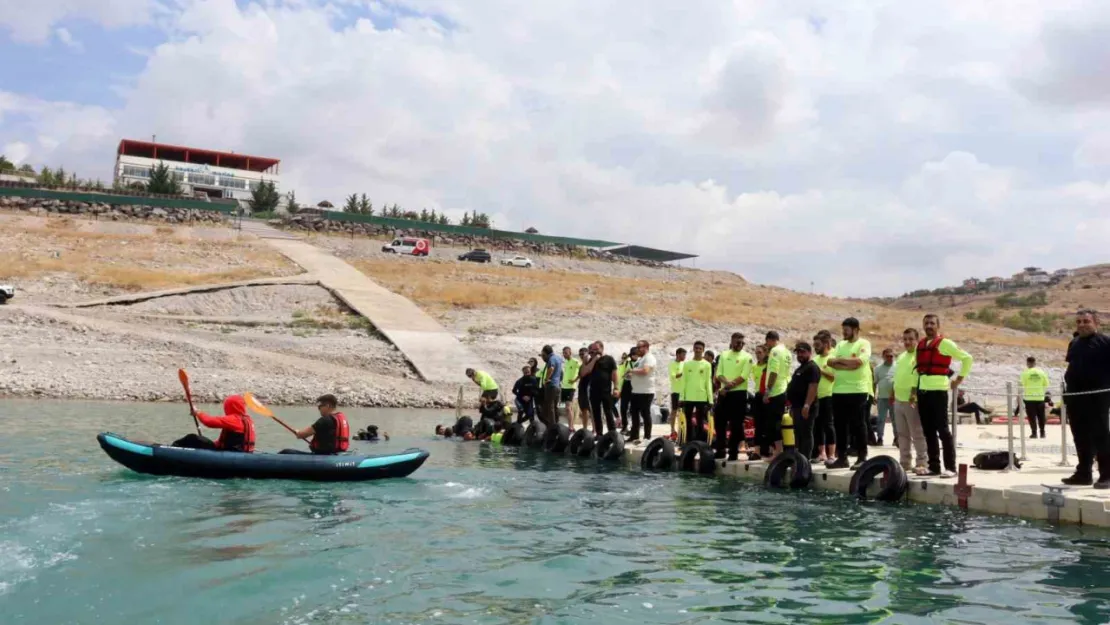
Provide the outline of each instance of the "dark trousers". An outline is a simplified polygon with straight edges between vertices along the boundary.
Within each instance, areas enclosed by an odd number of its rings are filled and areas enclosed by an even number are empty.
[[[1039,430],[1042,438],[1045,434],[1046,421],[1045,404],[1044,400],[1036,401],[1025,400],[1024,402],[1028,423],[1032,429],[1033,435],[1037,434],[1039,424]]]
[[[790,413],[793,420],[793,425],[795,437],[795,447],[798,452],[808,458],[812,456],[814,444],[814,434],[816,419],[819,412],[819,406],[816,402],[811,406],[808,418],[802,416],[802,406],[791,406]]]
[[[771,398],[767,402],[762,404],[762,418],[763,424],[761,428],[757,427],[757,442],[760,448],[760,456],[767,456],[771,455],[774,444],[781,439],[781,424],[785,408],[786,395],[782,394]]]
[[[941,457],[940,446],[943,446],[943,465],[945,469],[952,472],[956,471],[956,452],[950,430],[948,418],[949,395],[948,391],[942,390],[933,391],[927,390],[918,390],[918,409],[923,431],[925,438],[928,457],[928,468],[931,473],[939,473],[941,469]]]
[[[834,424],[838,458],[846,460],[848,456],[848,443],[854,443],[857,459],[861,461],[868,457],[867,443],[868,397],[867,393],[843,393],[832,395],[832,415]]]
[[[981,424],[981,414],[987,411],[981,406],[974,402],[969,402],[957,407],[957,412],[963,414],[973,414],[975,419],[976,424]]]
[[[619,412],[621,419],[621,423],[622,429],[627,429],[629,424],[629,411],[632,401],[632,389],[630,380],[624,380],[621,386],[619,401]]]
[[[173,442],[173,447],[209,450],[216,450],[215,442],[203,436],[196,434],[189,434]]]
[[[541,404],[540,415],[540,419],[546,426],[552,426],[558,422],[557,413],[557,407],[560,396],[560,389],[555,386],[548,386],[544,388],[540,397]]]
[[[715,438],[714,446],[717,457],[724,457],[727,449],[727,457],[731,460],[737,459],[740,445],[744,438],[744,420],[746,415],[748,398],[746,391],[732,391],[721,396],[714,417]]]
[[[683,408],[685,413],[686,423],[686,438],[687,442],[694,441],[705,441],[708,437],[705,427],[708,423],[709,402],[684,402]]]
[[[817,457],[823,451],[823,447],[829,445],[834,445],[836,442],[836,437],[832,415],[832,396],[822,398],[818,398],[816,405],[817,406],[816,415],[814,422],[814,450],[813,457]]]
[[[530,397],[526,400],[517,397],[515,404],[518,410],[518,415],[517,422],[521,422],[525,420],[531,421],[535,415],[535,400]]]
[[[680,406],[680,394],[672,392],[671,395],[671,413],[676,413]]]
[[[1065,396],[1065,404],[1078,459],[1075,473],[1091,477],[1094,460],[1098,458],[1100,478],[1110,478],[1110,402],[1110,392],[1091,395]]]
[[[651,419],[651,408],[654,398],[654,394],[631,394],[630,399],[631,427],[630,434],[630,440],[638,440],[640,431],[641,423],[643,423],[644,433],[644,439],[651,439],[652,422]]]
[[[612,389],[610,381],[603,384],[591,384],[590,391],[591,416],[593,420],[595,436],[600,436],[607,431],[612,431],[616,429],[615,420],[615,408],[612,396]],[[604,413],[604,423],[608,429],[604,431],[602,417]]]

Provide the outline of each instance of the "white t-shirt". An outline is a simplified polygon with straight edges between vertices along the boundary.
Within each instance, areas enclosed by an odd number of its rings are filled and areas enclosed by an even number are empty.
[[[634,362],[631,369],[636,369],[644,367],[652,367],[652,373],[648,375],[639,375],[631,374],[628,376],[631,382],[632,390],[632,394],[655,394],[655,368],[657,365],[656,357],[650,353]]]

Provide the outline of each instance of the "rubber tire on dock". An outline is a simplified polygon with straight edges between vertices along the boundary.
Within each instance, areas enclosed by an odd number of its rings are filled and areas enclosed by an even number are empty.
[[[542,448],[544,437],[546,433],[547,425],[537,419],[533,419],[525,431],[523,439],[523,445],[530,448]]]
[[[686,444],[683,449],[679,460],[679,464],[682,471],[691,472],[695,472],[702,475],[713,475],[716,470],[715,452],[708,444],[702,441],[693,441]]]
[[[598,440],[593,450],[593,456],[600,460],[612,461],[619,460],[623,457],[625,442],[623,437],[619,432],[614,430],[606,433]]]
[[[795,450],[791,449],[783,452],[773,459],[766,469],[764,476],[764,485],[773,488],[784,488],[799,489],[806,488],[811,483],[813,476],[811,464],[807,457]],[[793,474],[788,485],[784,483],[787,472],[793,466]]]
[[[524,424],[518,422],[510,425],[505,431],[502,440],[502,446],[521,446],[525,432]]]
[[[566,425],[558,424],[554,427],[548,428],[543,439],[543,450],[550,453],[560,454],[564,453],[569,443],[571,435],[569,428]]]
[[[653,470],[666,471],[672,470],[676,463],[676,451],[674,443],[668,438],[656,438],[649,442],[644,451],[640,459],[641,469],[647,471]]]
[[[492,435],[494,431],[494,423],[492,419],[487,418],[483,418],[475,425],[474,434],[476,438],[480,439],[484,436]]]
[[[897,459],[887,455],[882,455],[867,460],[854,474],[850,482],[849,493],[861,499],[867,499],[867,488],[875,478],[881,474],[886,474],[886,483],[875,497],[876,500],[892,502],[900,500],[905,494],[909,485],[908,477]]]
[[[568,447],[568,450],[571,455],[581,457],[589,457],[595,446],[595,438],[592,431],[582,428],[577,431],[571,436]]]

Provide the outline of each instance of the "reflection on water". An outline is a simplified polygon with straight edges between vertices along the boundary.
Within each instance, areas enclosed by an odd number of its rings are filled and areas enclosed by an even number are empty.
[[[114,464],[99,451],[93,436],[108,429],[150,440],[169,440],[192,425],[180,406],[0,401],[0,410],[20,430],[0,441],[0,622],[11,623],[319,624],[324,623],[846,623],[1110,623],[1109,534],[1096,530],[1064,528],[917,505],[864,505],[829,492],[771,492],[754,485],[687,475],[650,474],[582,459],[431,438],[432,428],[452,415],[432,412],[350,410],[356,423],[374,422],[395,437],[390,443],[358,444],[358,450],[383,453],[421,445],[433,453],[427,464],[409,479],[363,484],[184,480],[138,476]],[[269,421],[259,421],[260,446],[267,450],[288,446],[287,434]],[[308,423],[314,411],[307,408],[281,411],[293,423]]]

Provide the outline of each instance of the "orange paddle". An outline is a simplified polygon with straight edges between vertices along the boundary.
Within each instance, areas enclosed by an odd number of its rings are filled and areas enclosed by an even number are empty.
[[[183,369],[179,369],[178,376],[184,390],[186,398],[190,408],[190,412],[193,417],[194,422],[198,436],[201,434],[198,421],[195,415],[195,409],[191,393],[189,378],[187,372]]]
[[[267,407],[262,404],[254,397],[252,393],[248,392],[243,394],[244,399],[248,409],[259,414],[273,419],[296,436],[297,431],[291,427],[279,418]]]

